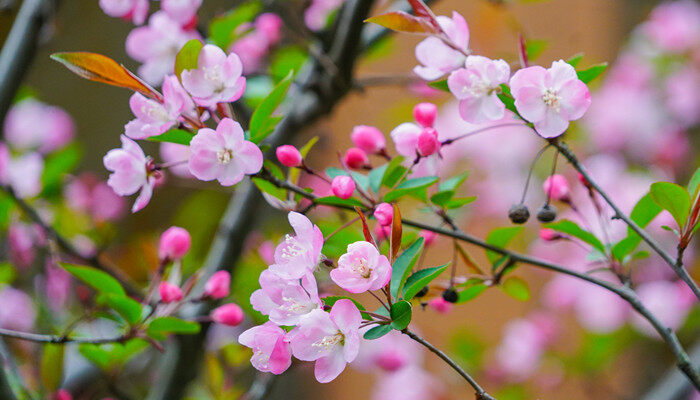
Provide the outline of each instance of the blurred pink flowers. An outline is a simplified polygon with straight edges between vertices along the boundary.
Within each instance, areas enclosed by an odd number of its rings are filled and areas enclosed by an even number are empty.
[[[251,359],[251,364],[260,371],[265,372],[270,372],[277,375],[287,370],[291,364],[291,349],[285,331],[271,322],[266,322],[265,324],[251,328],[242,333],[238,339],[239,343],[254,350]]]
[[[4,123],[4,134],[6,141],[16,150],[30,150],[35,149],[44,154],[60,149],[70,142],[74,135],[75,127],[72,118],[61,108],[48,105],[33,99],[24,99],[10,108]]]
[[[119,18],[132,22],[137,25],[143,24],[148,14],[150,0],[99,0],[99,5],[106,14],[112,17]]]
[[[413,71],[420,77],[425,80],[435,80],[463,65],[465,61],[465,55],[461,52],[447,45],[439,37],[431,36],[422,41],[416,46],[415,53],[417,59],[421,65],[416,66]],[[463,16],[456,12],[453,12],[452,18],[444,16],[438,16],[437,21],[440,26],[455,45],[466,53],[468,49],[469,39],[469,28]]]

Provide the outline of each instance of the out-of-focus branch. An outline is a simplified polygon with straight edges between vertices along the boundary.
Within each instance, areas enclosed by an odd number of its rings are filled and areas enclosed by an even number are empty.
[[[687,400],[691,398],[690,396],[693,391],[693,387],[681,372],[674,368],[670,370],[643,395],[639,400]],[[700,364],[700,342],[697,342],[690,350],[690,358],[692,363],[696,365]]]
[[[75,343],[81,344],[85,343],[94,344],[119,343],[123,342],[129,339],[129,335],[123,335],[115,337],[101,338],[77,337],[73,338],[68,336],[39,334],[26,332],[16,331],[0,328],[0,336],[10,338],[40,343],[62,344]]]

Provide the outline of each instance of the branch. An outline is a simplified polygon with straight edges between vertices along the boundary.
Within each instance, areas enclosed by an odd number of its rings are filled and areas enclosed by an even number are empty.
[[[10,338],[39,343],[64,344],[72,343],[83,344],[94,344],[121,343],[131,338],[131,335],[124,335],[108,338],[85,338],[79,337],[73,338],[65,336],[55,335],[48,335],[25,332],[9,330],[9,329],[0,328],[0,336]]]
[[[659,381],[655,383],[653,387],[648,390],[640,400],[678,400],[688,395],[692,392],[692,387],[682,374],[676,369],[672,369],[665,374]],[[697,342],[690,351],[690,357],[696,364],[700,362],[700,342]]]
[[[619,208],[610,197],[591,176],[575,155],[566,144],[555,140],[551,142],[569,162],[588,182],[593,189],[606,201],[616,214],[616,216],[622,220],[635,232],[660,256],[669,264],[677,275],[690,287],[697,298],[700,299],[700,289],[697,284],[688,273],[683,264],[680,256],[676,259],[663,249],[660,244],[653,239],[645,230],[640,227],[623,212]]]
[[[497,400],[487,393],[485,391],[476,381],[455,362],[451,359],[443,352],[421,337],[407,329],[400,331],[405,334],[415,341],[421,344],[446,362],[451,367],[461,375],[474,389],[476,393],[476,400]]]

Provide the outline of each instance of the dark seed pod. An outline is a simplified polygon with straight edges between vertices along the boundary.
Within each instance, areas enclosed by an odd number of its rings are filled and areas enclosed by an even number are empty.
[[[429,289],[429,287],[428,286],[424,286],[418,293],[416,293],[414,297],[419,298],[423,297],[428,293]]]
[[[456,303],[458,300],[458,293],[453,289],[448,289],[443,292],[442,296],[444,300],[450,303]]]
[[[557,215],[556,207],[552,205],[548,205],[546,204],[538,211],[537,215],[537,219],[541,222],[545,223],[554,221]]]
[[[529,219],[530,213],[528,209],[524,204],[520,203],[521,204],[516,204],[511,207],[509,211],[508,215],[511,221],[515,224],[521,224],[525,223]]]

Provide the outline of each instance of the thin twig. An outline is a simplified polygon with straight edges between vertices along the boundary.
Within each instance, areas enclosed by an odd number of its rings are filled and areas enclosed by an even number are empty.
[[[17,331],[1,328],[0,329],[0,336],[10,338],[40,343],[65,344],[72,343],[85,344],[83,343],[96,344],[121,343],[131,338],[131,335],[122,335],[114,337],[100,338],[78,337],[69,337],[62,335],[48,335]]]

